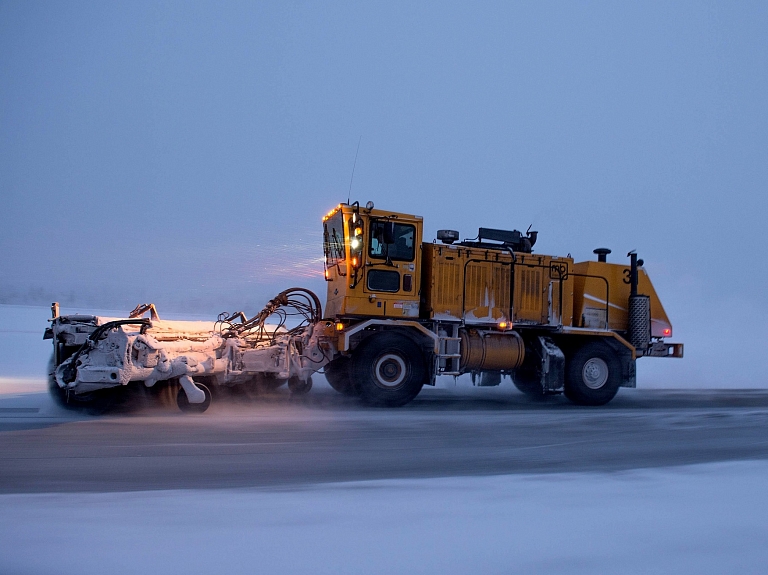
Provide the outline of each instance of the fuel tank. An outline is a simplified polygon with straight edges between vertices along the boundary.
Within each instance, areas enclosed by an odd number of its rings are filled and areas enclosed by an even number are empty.
[[[516,331],[499,332],[476,330],[460,330],[461,344],[461,361],[460,366],[462,371],[495,371],[515,369],[522,364],[524,357],[524,345],[522,337]]]

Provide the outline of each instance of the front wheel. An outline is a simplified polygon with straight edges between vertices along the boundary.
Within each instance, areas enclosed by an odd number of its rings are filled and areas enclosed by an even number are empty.
[[[581,405],[603,405],[611,401],[616,394],[621,382],[621,365],[615,353],[606,345],[600,342],[591,342],[578,349],[567,362],[564,392],[565,396],[574,403]]]
[[[360,386],[353,380],[352,369],[352,360],[347,357],[341,356],[326,365],[324,369],[324,374],[330,386],[336,391],[347,396],[360,396]]]
[[[370,337],[353,355],[352,372],[353,380],[359,384],[361,396],[365,403],[376,406],[397,407],[404,405],[416,397],[422,388],[426,373],[424,358],[418,346],[407,337],[392,333],[385,332]]]

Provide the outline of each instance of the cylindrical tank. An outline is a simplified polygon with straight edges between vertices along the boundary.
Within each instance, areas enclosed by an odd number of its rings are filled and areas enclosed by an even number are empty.
[[[514,369],[522,364],[524,357],[524,344],[522,338],[518,333],[513,331],[503,332],[486,332],[474,330],[460,330],[461,344],[461,371],[505,370]]]

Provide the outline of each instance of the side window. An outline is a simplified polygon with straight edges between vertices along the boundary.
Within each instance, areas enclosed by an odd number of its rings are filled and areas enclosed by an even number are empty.
[[[389,292],[397,292],[400,288],[400,274],[396,271],[376,269],[370,269],[367,273],[367,288],[372,291]]]
[[[334,265],[345,260],[345,251],[343,227],[342,215],[340,211],[324,223],[324,249],[327,265]]]
[[[386,259],[388,256],[390,260],[404,261],[413,261],[415,257],[415,228],[413,225],[394,223],[384,220],[378,220],[371,223],[370,230],[370,246],[369,255],[374,258]],[[394,241],[391,243],[386,243],[387,238]],[[391,230],[392,237],[386,238]]]

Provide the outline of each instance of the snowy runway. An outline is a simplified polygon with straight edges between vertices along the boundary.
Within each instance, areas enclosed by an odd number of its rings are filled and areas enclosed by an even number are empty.
[[[49,574],[153,573],[442,573],[764,573],[768,562],[768,493],[765,488],[768,462],[742,462],[612,473],[584,473],[354,482],[285,490],[197,490],[86,494],[29,494],[0,496],[1,572]]]
[[[48,347],[31,345],[32,333],[12,337],[13,325],[4,324],[0,344],[0,574],[247,573],[766,573],[768,564],[768,392],[761,390],[622,390],[612,404],[598,409],[578,408],[561,398],[533,404],[507,384],[490,389],[443,382],[400,410],[370,409],[335,393],[319,378],[310,394],[296,402],[284,390],[260,399],[222,397],[202,416],[187,416],[139,395],[118,410],[101,416],[63,410],[51,403],[40,374]],[[27,345],[29,358],[10,344]]]

